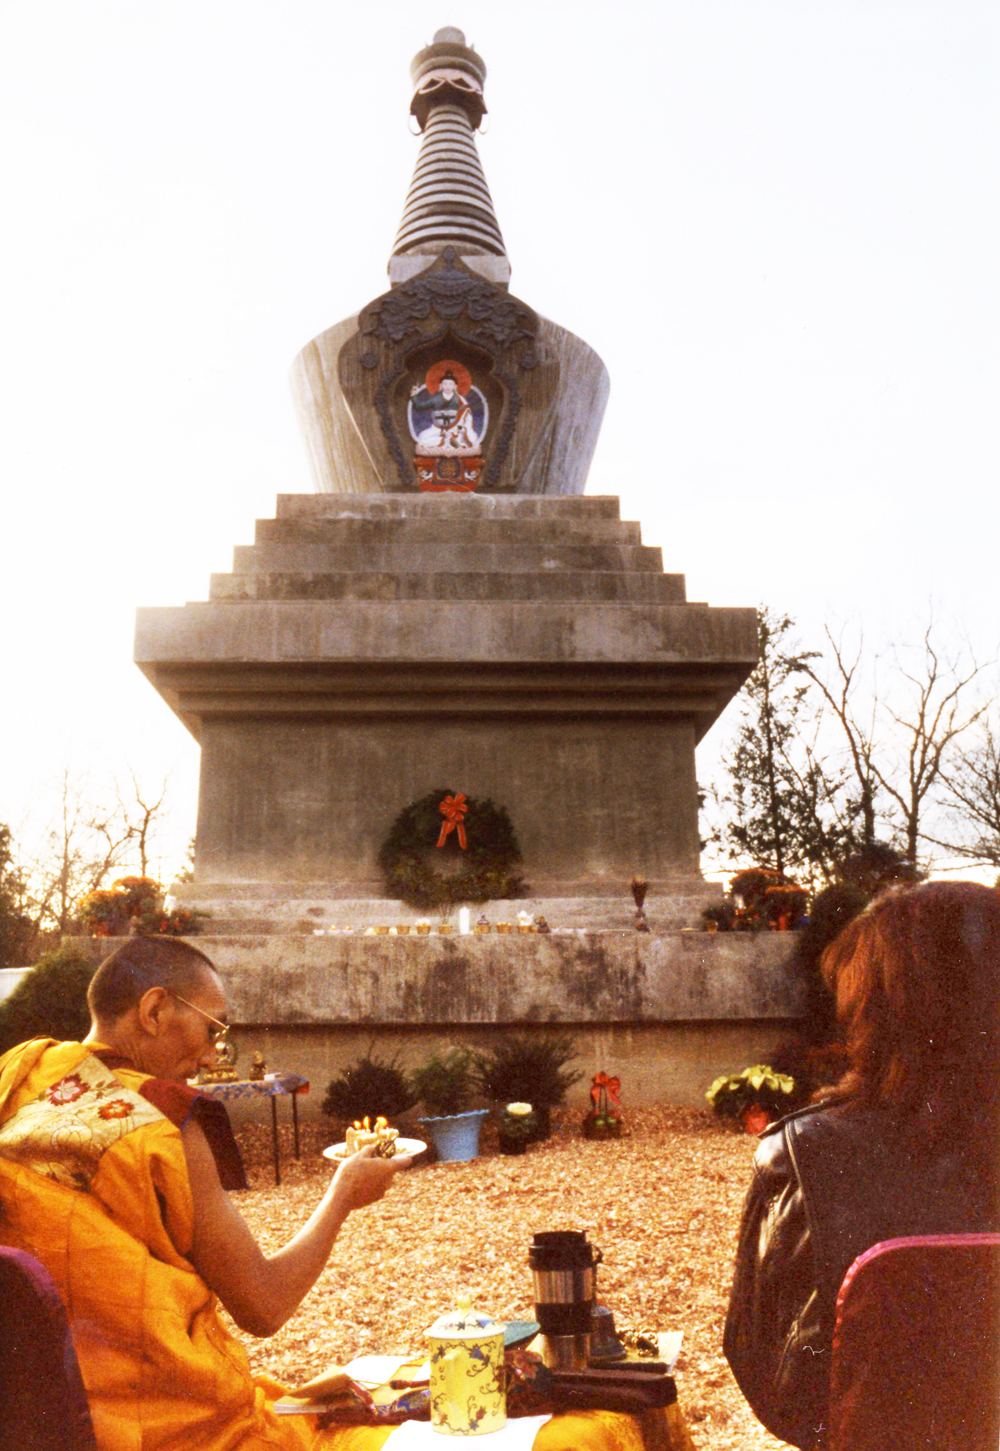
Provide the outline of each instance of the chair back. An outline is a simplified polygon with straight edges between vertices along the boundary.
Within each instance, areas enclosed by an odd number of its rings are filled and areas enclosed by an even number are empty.
[[[27,1451],[98,1451],[66,1312],[54,1281],[38,1260],[21,1250],[0,1246],[0,1446]]]
[[[997,1451],[1000,1446],[1000,1233],[915,1236],[879,1242],[856,1259],[846,1274],[838,1296],[831,1369],[828,1451]]]

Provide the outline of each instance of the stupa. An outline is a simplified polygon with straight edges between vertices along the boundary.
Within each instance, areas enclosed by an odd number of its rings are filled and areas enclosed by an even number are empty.
[[[291,378],[316,482],[313,495],[279,495],[275,518],[258,521],[254,545],[235,549],[233,572],[213,577],[208,602],[139,611],[135,660],[202,746],[194,878],[184,895],[213,914],[213,929],[285,932],[420,916],[420,909],[392,899],[379,858],[401,812],[438,789],[471,803],[461,834],[474,843],[476,801],[504,811],[521,849],[521,899],[493,905],[493,917],[527,910],[569,927],[622,928],[630,924],[629,880],[638,873],[650,883],[646,910],[655,933],[693,922],[709,891],[700,874],[694,748],[751,671],[756,657],[755,612],[686,602],[683,576],[663,573],[661,550],[642,545],[638,523],[621,521],[617,498],[583,494],[608,394],[608,373],[592,348],[509,292],[510,266],[476,146],[487,67],[458,30],[448,27],[414,58],[411,113],[421,133],[419,156],[389,263],[389,289],[305,346]],[[442,830],[419,847],[432,871],[466,847]]]

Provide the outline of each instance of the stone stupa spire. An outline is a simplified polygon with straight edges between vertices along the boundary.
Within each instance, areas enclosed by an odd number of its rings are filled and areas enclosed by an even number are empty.
[[[319,334],[302,350],[293,367],[292,385],[318,489],[322,493],[479,492],[490,494],[582,494],[608,395],[608,373],[592,348],[509,292],[510,266],[474,138],[486,110],[483,91],[487,67],[460,30],[446,26],[413,58],[410,112],[421,132],[420,150],[389,264],[389,290],[371,299],[359,312]]]
[[[389,266],[390,279],[397,283],[425,269],[429,260],[450,246],[477,272],[497,282],[507,282],[511,271],[474,138],[486,109],[482,91],[487,67],[456,27],[445,27],[437,32],[431,45],[421,50],[410,65],[415,90],[410,109],[422,132],[422,142]]]

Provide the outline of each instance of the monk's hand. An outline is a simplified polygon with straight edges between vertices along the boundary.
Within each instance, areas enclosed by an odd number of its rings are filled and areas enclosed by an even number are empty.
[[[397,1173],[410,1167],[413,1156],[397,1155],[390,1159],[376,1157],[376,1145],[370,1145],[345,1159],[338,1167],[329,1191],[344,1215],[377,1201],[386,1193]]]

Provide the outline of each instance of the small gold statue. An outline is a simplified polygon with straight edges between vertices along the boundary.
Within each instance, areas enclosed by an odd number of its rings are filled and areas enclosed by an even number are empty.
[[[217,1065],[213,1068],[199,1068],[198,1083],[209,1084],[230,1082],[238,1080],[238,1073],[235,1066],[238,1056],[238,1048],[227,1037],[216,1046]]]
[[[259,1052],[254,1052],[253,1057],[248,1076],[251,1081],[261,1081],[265,1078],[267,1071],[267,1066],[262,1054]]]

